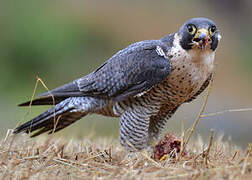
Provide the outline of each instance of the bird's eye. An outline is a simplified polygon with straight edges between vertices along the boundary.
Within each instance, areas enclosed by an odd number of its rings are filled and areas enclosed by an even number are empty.
[[[197,29],[196,28],[194,25],[190,24],[188,26],[187,24],[187,29],[190,34],[193,35],[195,34]]]
[[[214,35],[216,31],[216,27],[215,26],[211,26],[209,29],[209,32],[212,37]]]

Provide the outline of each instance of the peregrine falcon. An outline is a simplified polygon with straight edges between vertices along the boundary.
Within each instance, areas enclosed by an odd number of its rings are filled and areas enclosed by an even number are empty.
[[[58,131],[70,125],[88,114],[93,113],[113,117],[120,117],[120,134],[119,141],[128,151],[140,150],[149,146],[151,142],[159,137],[160,133],[165,126],[167,121],[175,112],[181,104],[190,102],[205,90],[211,79],[213,73],[215,52],[221,37],[218,28],[212,20],[205,18],[192,18],[182,25],[178,31],[162,38],[158,40],[146,40],[134,43],[116,53],[96,70],[85,76],[45,93],[40,94],[37,99],[20,104],[19,106],[40,105],[56,105],[45,112],[31,120],[21,125],[14,130],[14,133],[24,132],[29,133],[34,132],[31,137],[39,135],[46,132],[53,133]]]

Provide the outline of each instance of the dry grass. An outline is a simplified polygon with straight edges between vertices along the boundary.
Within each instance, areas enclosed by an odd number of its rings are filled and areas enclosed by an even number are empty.
[[[151,157],[153,156],[152,151],[127,154],[124,150],[118,143],[116,139],[110,139],[106,138],[90,140],[89,139],[64,141],[64,139],[47,137],[48,139],[41,138],[36,140],[28,138],[26,135],[18,136],[9,135],[8,137],[2,140],[0,148],[0,158],[1,162],[0,169],[0,174],[3,179],[73,179],[160,179],[248,179],[252,178],[252,145],[248,146],[248,149],[244,151],[230,144],[223,142],[221,137],[214,140],[210,136],[210,142],[203,142],[200,138],[196,141],[188,144],[187,149],[188,155],[180,158],[168,158],[164,161],[154,161]]]

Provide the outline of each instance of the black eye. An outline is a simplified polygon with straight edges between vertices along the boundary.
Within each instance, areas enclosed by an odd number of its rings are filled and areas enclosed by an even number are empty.
[[[209,28],[209,32],[211,36],[215,34],[214,33],[216,32],[216,26],[212,26]]]
[[[189,24],[188,26],[187,24],[187,29],[190,34],[193,35],[195,34],[197,29],[196,29],[195,25]]]

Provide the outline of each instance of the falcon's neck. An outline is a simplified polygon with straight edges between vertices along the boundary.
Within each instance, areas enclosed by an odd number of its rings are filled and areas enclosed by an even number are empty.
[[[188,50],[183,49],[181,45],[180,46],[180,41],[181,37],[176,33],[177,34],[174,34],[173,42],[170,51],[168,52],[168,56],[173,58],[170,59],[172,64],[183,63],[189,63],[193,64],[204,71],[208,73],[207,74],[212,72],[214,67],[214,65],[215,51],[212,51],[210,48],[208,49],[203,50],[195,48]]]

